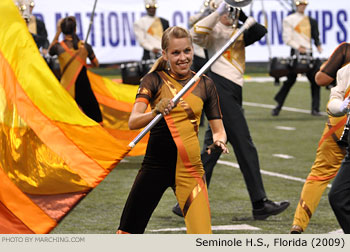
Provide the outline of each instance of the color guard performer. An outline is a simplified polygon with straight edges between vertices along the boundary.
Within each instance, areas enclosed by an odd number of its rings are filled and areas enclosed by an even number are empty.
[[[117,234],[130,233],[143,233],[153,212],[166,189],[171,187],[174,191],[183,213],[188,233],[207,234],[212,233],[210,211],[205,176],[200,155],[200,147],[198,137],[199,121],[203,108],[213,131],[214,144],[210,147],[208,151],[228,152],[226,145],[226,134],[223,126],[217,93],[213,81],[205,75],[199,78],[189,92],[183,96],[176,105],[171,99],[193,78],[194,74],[190,69],[193,58],[192,38],[188,31],[180,27],[175,26],[167,29],[164,33],[162,39],[162,55],[157,61],[149,73],[142,79],[133,109],[129,119],[129,129],[138,129],[144,127],[160,113],[164,116],[150,131],[150,135],[145,156],[126,203],[122,214]],[[152,112],[145,112],[150,104]]]
[[[336,143],[340,139],[344,129],[344,125],[346,121],[346,116],[337,117],[329,115],[322,135],[318,144],[315,160],[301,192],[300,199],[296,208],[290,233],[295,234],[299,234],[305,231],[309,223],[314,212],[315,212],[324,191],[329,183],[336,175],[345,156],[345,148]],[[335,79],[338,70],[350,62],[350,44],[344,42],[336,48],[328,60],[324,63],[316,74],[315,79],[319,86],[326,86],[332,83]],[[347,97],[348,93],[344,95]]]

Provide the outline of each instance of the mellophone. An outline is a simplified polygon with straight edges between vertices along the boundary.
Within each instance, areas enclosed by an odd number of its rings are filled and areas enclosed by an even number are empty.
[[[146,75],[153,65],[155,63],[156,59],[149,59],[147,60],[137,61],[133,62],[123,63],[120,65],[122,77],[122,82],[126,84],[130,84],[139,85],[140,83],[141,78],[145,75]]]
[[[299,73],[304,74],[302,73],[307,73],[311,71],[318,71],[322,63],[322,60],[318,58],[314,58],[310,55],[305,54],[307,55],[294,55],[291,57],[283,58],[285,57],[274,57],[270,59],[269,66],[269,75],[273,77],[278,78],[285,76],[292,72],[297,74]]]

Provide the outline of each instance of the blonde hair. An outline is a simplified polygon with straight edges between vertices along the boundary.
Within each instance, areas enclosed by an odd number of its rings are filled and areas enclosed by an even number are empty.
[[[162,36],[161,46],[163,51],[167,51],[169,44],[170,40],[174,38],[187,38],[189,39],[191,44],[192,44],[192,37],[188,30],[178,26],[172,26],[174,27],[170,27],[165,30]],[[156,71],[160,71],[167,70],[168,68],[167,62],[161,55],[153,65],[149,72],[150,73]]]

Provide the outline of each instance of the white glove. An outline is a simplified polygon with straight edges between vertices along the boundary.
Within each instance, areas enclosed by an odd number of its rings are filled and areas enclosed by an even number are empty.
[[[222,1],[219,6],[216,10],[216,11],[220,16],[224,14],[227,10],[227,4],[224,2],[226,1]]]
[[[340,107],[340,111],[345,114],[350,110],[349,104],[350,102],[350,97],[347,97],[342,103]]]

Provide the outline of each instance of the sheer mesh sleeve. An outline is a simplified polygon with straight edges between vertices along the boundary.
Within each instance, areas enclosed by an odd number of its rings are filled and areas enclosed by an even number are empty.
[[[56,43],[50,48],[49,53],[51,56],[58,55],[63,52],[60,51],[60,44],[58,43]]]
[[[205,86],[206,97],[204,100],[204,111],[206,115],[208,120],[218,119],[222,119],[222,116],[219,103],[219,99],[213,80],[206,76],[203,76],[204,85],[202,86]]]
[[[93,50],[91,45],[86,43],[85,46],[86,49],[88,53],[88,57],[90,60],[91,61],[96,57]]]
[[[155,96],[158,91],[160,84],[160,77],[154,72],[151,73],[146,75],[145,75],[142,80],[139,87],[136,97],[136,99],[145,99],[150,103],[152,102]]]
[[[328,60],[328,61],[321,71],[333,78],[336,78],[336,74],[339,69],[345,64],[350,62],[350,44],[345,42],[341,44],[334,50],[334,51]]]

